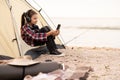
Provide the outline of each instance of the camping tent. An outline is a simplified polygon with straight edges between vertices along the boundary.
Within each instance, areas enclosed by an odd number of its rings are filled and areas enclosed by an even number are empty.
[[[32,9],[36,11],[39,15],[39,19],[38,24],[40,27],[44,26],[49,25],[47,21],[44,17],[41,12],[38,11],[30,5],[27,1],[23,0],[0,0],[0,55],[4,55],[13,57],[17,57],[21,55],[24,55],[26,51],[27,51],[32,48],[34,48],[29,46],[21,39],[20,33],[21,17],[22,13],[30,9]],[[57,44],[63,44],[61,40],[59,39],[61,38],[57,38],[56,41]]]

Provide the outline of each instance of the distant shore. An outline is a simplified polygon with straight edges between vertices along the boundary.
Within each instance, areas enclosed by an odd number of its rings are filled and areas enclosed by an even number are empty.
[[[120,27],[87,27],[83,26],[85,27],[77,26],[75,27],[74,25],[73,27],[71,26],[72,27],[66,26],[63,28],[72,28],[83,29],[87,29],[100,30],[120,30]]]

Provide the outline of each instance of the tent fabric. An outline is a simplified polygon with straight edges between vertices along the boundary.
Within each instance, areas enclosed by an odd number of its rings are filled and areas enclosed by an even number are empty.
[[[39,27],[48,26],[48,24],[42,15],[34,8],[30,5],[24,0],[0,0],[0,12],[1,10],[0,15],[0,55],[4,55],[13,57],[17,57],[21,55],[19,54],[24,55],[25,53],[26,52],[31,49],[35,47],[31,47],[28,45],[22,40],[20,32],[21,18],[22,13],[27,11],[27,10],[31,9],[35,10],[38,14],[39,19],[38,23]],[[62,43],[58,37],[56,40],[57,45],[58,44],[62,44]],[[17,42],[15,39],[15,41],[11,41],[16,38],[17,38]],[[11,11],[10,9],[11,6]]]
[[[12,41],[15,37],[15,35],[13,25],[13,20],[12,22],[10,11],[7,5],[6,4],[5,0],[0,0],[0,55],[4,55],[8,56],[15,57],[19,56],[19,53],[17,43],[16,41],[12,42]]]

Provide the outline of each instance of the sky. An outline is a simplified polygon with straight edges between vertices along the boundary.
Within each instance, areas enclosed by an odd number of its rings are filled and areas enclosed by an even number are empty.
[[[109,18],[114,17],[116,18],[120,17],[120,0],[35,0],[44,10],[47,14],[49,14],[50,17],[111,17]],[[29,0],[33,6],[34,4],[35,8],[36,6],[32,0]],[[38,5],[37,8],[39,8]]]

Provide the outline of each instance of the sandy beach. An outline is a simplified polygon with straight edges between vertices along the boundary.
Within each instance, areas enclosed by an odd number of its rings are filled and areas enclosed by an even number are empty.
[[[88,76],[87,80],[119,80],[120,78],[120,62],[119,64],[120,56],[119,58],[120,54],[120,49],[112,48],[101,48],[93,47],[95,48],[85,47],[66,47],[66,50],[59,50],[64,53],[65,53],[65,56],[57,57],[59,56],[54,56],[46,54],[42,55],[37,59],[35,60],[43,61],[49,59],[53,61],[58,61],[56,62],[64,63],[64,64],[69,66],[72,69],[82,66],[90,66],[93,70],[93,71],[89,73],[89,78]]]

